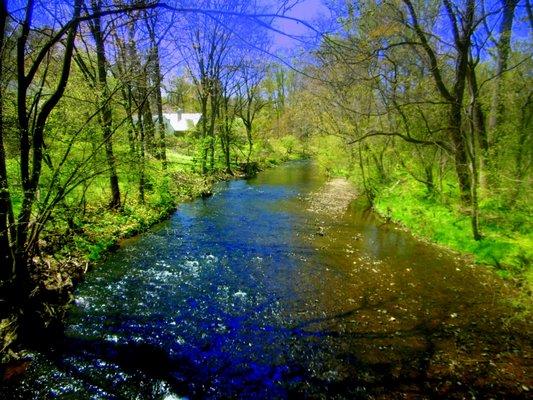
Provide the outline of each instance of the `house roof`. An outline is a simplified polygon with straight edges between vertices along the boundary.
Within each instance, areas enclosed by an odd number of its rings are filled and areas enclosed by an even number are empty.
[[[201,118],[202,114],[200,113],[163,113],[164,118],[166,119],[171,127],[174,131],[179,132],[186,131],[195,127]]]

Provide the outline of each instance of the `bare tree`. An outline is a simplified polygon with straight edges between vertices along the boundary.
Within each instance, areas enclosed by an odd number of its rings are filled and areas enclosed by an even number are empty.
[[[246,164],[249,165],[253,149],[253,140],[254,122],[259,112],[264,108],[267,103],[261,94],[261,85],[266,73],[266,69],[264,64],[257,64],[252,62],[252,60],[247,60],[242,65],[238,82],[237,112],[245,127],[248,144],[248,149],[246,157]]]

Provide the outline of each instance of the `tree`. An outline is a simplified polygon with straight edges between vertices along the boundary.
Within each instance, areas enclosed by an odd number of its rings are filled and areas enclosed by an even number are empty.
[[[163,169],[167,169],[166,158],[165,135],[165,127],[163,115],[163,106],[161,90],[162,83],[159,50],[159,43],[156,37],[156,25],[158,17],[156,10],[152,10],[148,11],[145,11],[145,21],[149,36],[150,47],[149,52],[148,62],[155,100],[157,114],[159,137],[159,151],[158,156],[162,162]]]
[[[111,199],[108,207],[114,209],[120,209],[121,205],[121,198],[115,158],[113,150],[112,133],[113,135],[112,122],[112,114],[111,107],[109,103],[110,93],[107,81],[108,71],[104,39],[104,35],[101,18],[98,14],[102,11],[102,0],[91,0],[92,13],[97,15],[88,21],[89,25],[96,47],[97,67],[97,71],[95,79],[97,84],[95,86],[99,95],[100,122],[102,127],[106,157],[109,168],[109,180],[111,192]]]
[[[188,33],[185,39],[188,43],[180,46],[180,50],[195,84],[202,117],[200,124],[202,147],[200,151],[202,174],[214,169],[214,162],[216,123],[219,111],[220,93],[220,80],[222,68],[230,49],[229,44],[231,33],[227,26],[229,18],[213,18],[209,15],[202,15],[187,29]],[[218,7],[223,10],[229,10],[239,11],[234,1],[226,4],[222,2],[215,2],[212,6]],[[208,3],[200,5],[207,8]]]
[[[75,38],[81,12],[82,0],[75,0],[72,17],[55,36],[46,43],[40,51],[26,73],[26,57],[28,41],[34,9],[34,1],[30,0],[26,7],[25,16],[17,42],[17,101],[20,144],[20,172],[23,191],[23,202],[16,223],[16,237],[12,246],[14,254],[14,275],[16,291],[20,297],[19,304],[24,304],[29,298],[31,275],[28,257],[32,254],[37,241],[37,235],[30,235],[32,229],[39,229],[29,225],[40,179],[44,152],[44,131],[46,122],[50,114],[61,98],[65,90],[69,76]],[[29,89],[31,85],[35,83],[36,74],[46,56],[66,34],[62,62],[61,74],[56,88],[48,99],[41,103],[39,96],[34,97],[32,104],[28,106]],[[32,153],[32,159],[30,163],[30,153]]]
[[[229,76],[234,76],[235,80],[241,80],[240,76],[231,72],[235,66],[241,65],[245,48],[248,52],[257,50],[259,39],[265,41],[258,35],[249,35],[246,31],[246,27],[241,24],[239,17],[252,14],[259,9],[258,4],[254,1],[233,0],[229,1],[206,1],[199,3],[201,8],[215,8],[219,14],[203,14],[196,20],[188,23],[186,30],[188,34],[181,38],[179,49],[187,66],[187,70],[191,77],[196,87],[198,101],[202,115],[200,126],[202,145],[200,157],[201,169],[204,174],[213,170],[215,162],[215,154],[217,130],[217,124],[223,104],[223,91]],[[268,25],[261,21],[251,20],[264,25]],[[223,145],[227,151],[227,146]]]
[[[10,51],[6,37],[7,19],[8,17],[7,4],[1,1],[0,6],[0,112],[0,254],[2,255],[0,262],[3,266],[0,272],[0,279],[4,280],[10,278],[13,273],[13,256],[11,244],[16,236],[14,229],[15,223],[9,190],[9,185],[6,166],[6,155],[4,141],[4,124],[5,78],[6,72],[5,63],[8,59],[8,55]]]
[[[266,73],[264,65],[256,65],[250,60],[246,60],[241,67],[240,76],[237,89],[238,95],[237,112],[245,127],[248,144],[248,149],[246,157],[246,164],[250,165],[250,159],[253,149],[253,134],[254,122],[258,114],[264,107],[267,103],[261,94],[261,85]]]
[[[70,134],[62,138],[61,146],[53,155],[51,136],[50,122],[64,96],[71,73],[71,69],[80,23],[87,21],[98,20],[102,17],[142,7],[138,5],[98,9],[99,2],[93,2],[96,8],[90,11],[84,7],[83,0],[75,0],[73,5],[57,4],[63,13],[55,19],[56,26],[50,28],[41,26],[41,21],[36,16],[40,11],[38,2],[30,0],[23,9],[10,11],[4,1],[0,14],[2,61],[13,55],[16,71],[15,80],[10,83],[9,90],[14,87],[16,124],[18,176],[7,174],[6,135],[4,122],[0,131],[0,183],[1,187],[0,208],[0,243],[2,254],[1,274],[8,302],[19,317],[20,329],[23,336],[37,332],[30,326],[39,324],[38,309],[42,306],[34,279],[39,253],[39,239],[57,207],[62,203],[66,196],[98,174],[102,174],[105,170],[94,170],[88,166],[104,143],[96,144],[73,165],[69,162],[80,134],[86,126],[100,111],[87,116],[88,120],[76,129],[67,128]],[[7,83],[3,79],[1,83],[2,97],[0,104],[5,105]],[[10,54],[8,37],[16,39],[16,49]],[[105,67],[105,60],[100,59],[99,67]],[[5,22],[9,21],[21,21],[11,26]],[[2,78],[7,78],[4,74],[4,63],[2,63]],[[14,184],[14,191],[10,191],[10,182]],[[99,30],[98,26],[93,24],[96,34]],[[106,143],[109,132],[103,137]],[[147,9],[154,5],[142,5]],[[108,122],[106,114],[103,122]],[[98,84],[105,83],[103,79]]]
[[[500,0],[502,7],[502,18],[499,30],[499,37],[496,48],[497,52],[497,64],[495,72],[495,78],[494,87],[492,95],[490,115],[488,122],[488,129],[494,136],[494,131],[497,127],[501,112],[501,108],[500,104],[501,100],[501,86],[502,76],[505,72],[507,68],[509,56],[512,30],[514,15],[518,0]]]

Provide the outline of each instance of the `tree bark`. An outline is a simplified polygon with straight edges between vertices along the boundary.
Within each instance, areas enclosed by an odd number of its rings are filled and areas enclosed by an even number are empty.
[[[4,135],[4,99],[3,95],[4,83],[3,67],[5,50],[5,31],[8,14],[6,4],[3,0],[0,4],[0,58],[0,90],[0,256],[0,280],[8,280],[12,278],[14,271],[14,261],[12,249],[13,235],[12,227],[14,226],[12,206],[9,188],[6,163],[7,162],[3,139]]]
[[[16,233],[10,236],[13,253],[13,292],[12,299],[13,303],[22,310],[23,316],[19,330],[20,336],[24,336],[32,333],[33,319],[35,312],[31,305],[34,286],[32,279],[32,260],[39,237],[38,232],[30,237],[30,222],[40,181],[43,155],[45,125],[52,111],[63,96],[69,77],[74,47],[74,43],[79,21],[83,0],[75,0],[73,17],[65,27],[63,33],[67,33],[67,37],[64,41],[64,50],[62,56],[62,65],[58,80],[58,84],[41,107],[32,107],[28,111],[27,106],[28,89],[34,84],[35,74],[31,71],[36,71],[43,59],[38,57],[30,66],[30,72],[26,76],[26,67],[28,60],[26,56],[28,41],[34,8],[34,0],[28,0],[25,16],[17,43],[17,102],[20,161],[20,173],[23,192],[22,205],[16,221],[11,223]],[[42,48],[50,51],[54,44],[62,38],[56,35]],[[30,165],[30,152],[32,152],[32,160]],[[30,133],[30,120],[32,121]]]
[[[118,176],[116,168],[116,160],[114,155],[112,139],[112,112],[108,101],[110,94],[107,82],[107,64],[103,34],[101,26],[101,17],[95,17],[91,24],[91,29],[93,37],[95,41],[97,61],[97,71],[99,87],[100,109],[100,120],[103,132],[103,137],[105,144],[105,150],[106,158],[109,170],[109,180],[111,192],[111,199],[109,204],[109,208],[117,210],[121,208],[121,200]],[[101,0],[91,0],[93,11],[97,13],[101,11]]]
[[[201,147],[202,145],[201,152],[201,170],[204,176],[207,172],[207,156],[208,152],[207,141],[208,134],[207,133],[208,128],[207,127],[207,106],[208,98],[204,95],[200,93],[200,99],[202,116],[201,119],[202,124]]]
[[[253,150],[253,141],[252,128],[251,124],[247,123],[245,123],[245,127],[246,131],[248,146],[248,151],[246,161],[247,164],[250,164],[251,155]]]
[[[469,64],[467,78],[471,100],[470,105],[470,116],[472,123],[473,145],[478,145],[480,149],[479,162],[477,169],[478,180],[481,188],[483,189],[486,185],[485,172],[485,167],[488,163],[489,151],[489,146],[485,122],[485,116],[479,100],[479,89],[478,87],[475,66],[471,61]]]
[[[409,12],[412,26],[428,58],[431,73],[438,91],[444,100],[449,103],[448,127],[448,135],[453,145],[453,152],[455,164],[455,169],[458,180],[461,201],[466,205],[471,205],[471,186],[465,135],[462,126],[462,108],[471,42],[472,29],[474,22],[475,4],[474,0],[467,0],[460,24],[457,19],[458,12],[448,0],[443,0],[445,10],[449,18],[457,54],[455,62],[455,69],[453,90],[449,90],[444,82],[435,51],[431,46],[427,35],[422,28],[419,22],[418,16],[411,0],[402,0]]]
[[[492,94],[490,114],[488,122],[488,129],[492,137],[493,144],[497,143],[498,139],[495,131],[501,120],[501,110],[502,106],[501,101],[502,76],[507,68],[509,55],[513,21],[515,10],[518,0],[501,0],[502,4],[502,19],[499,31],[499,37],[497,45],[497,63],[495,72],[494,87]]]
[[[139,204],[145,204],[145,186],[146,182],[145,175],[145,148],[146,150],[145,135],[144,116],[141,108],[139,108],[138,113],[138,122],[140,135],[139,152],[138,162],[139,172]]]
[[[455,170],[458,178],[460,197],[463,204],[470,205],[471,201],[471,185],[468,158],[466,152],[467,150],[461,127],[462,120],[461,115],[461,106],[455,103],[451,108],[449,119],[449,130],[453,145],[453,151]]]
[[[152,79],[154,87],[158,121],[159,139],[159,159],[161,160],[163,169],[167,169],[165,137],[165,126],[163,114],[161,87],[161,72],[159,50],[159,46],[156,39],[155,33],[154,20],[155,16],[151,16],[151,21],[147,20],[147,25],[149,33],[150,43],[150,62],[152,65]]]

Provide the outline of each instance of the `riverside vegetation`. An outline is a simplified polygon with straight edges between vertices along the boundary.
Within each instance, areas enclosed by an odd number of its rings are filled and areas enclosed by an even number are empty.
[[[11,350],[14,342],[29,342],[62,320],[73,288],[91,263],[101,258],[119,239],[138,233],[169,215],[181,200],[208,194],[215,180],[252,174],[255,170],[293,158],[312,157],[327,174],[350,178],[368,203],[387,221],[397,221],[418,236],[468,255],[522,285],[522,297],[515,301],[523,319],[531,315],[533,240],[531,234],[532,81],[531,40],[533,24],[530,1],[504,0],[482,4],[473,0],[414,3],[408,0],[343,2],[331,7],[335,22],[329,33],[321,33],[312,51],[284,61],[292,67],[272,62],[272,16],[283,19],[283,7],[268,11],[259,1],[201,1],[196,9],[188,9],[180,3],[82,1],[58,2],[53,23],[39,16],[43,5],[28,0],[22,7],[2,1],[0,16],[1,69],[0,74],[0,215],[2,360],[17,357]],[[202,112],[202,120],[184,134],[167,133],[163,112],[180,110]],[[257,26],[251,32],[243,19]]]

